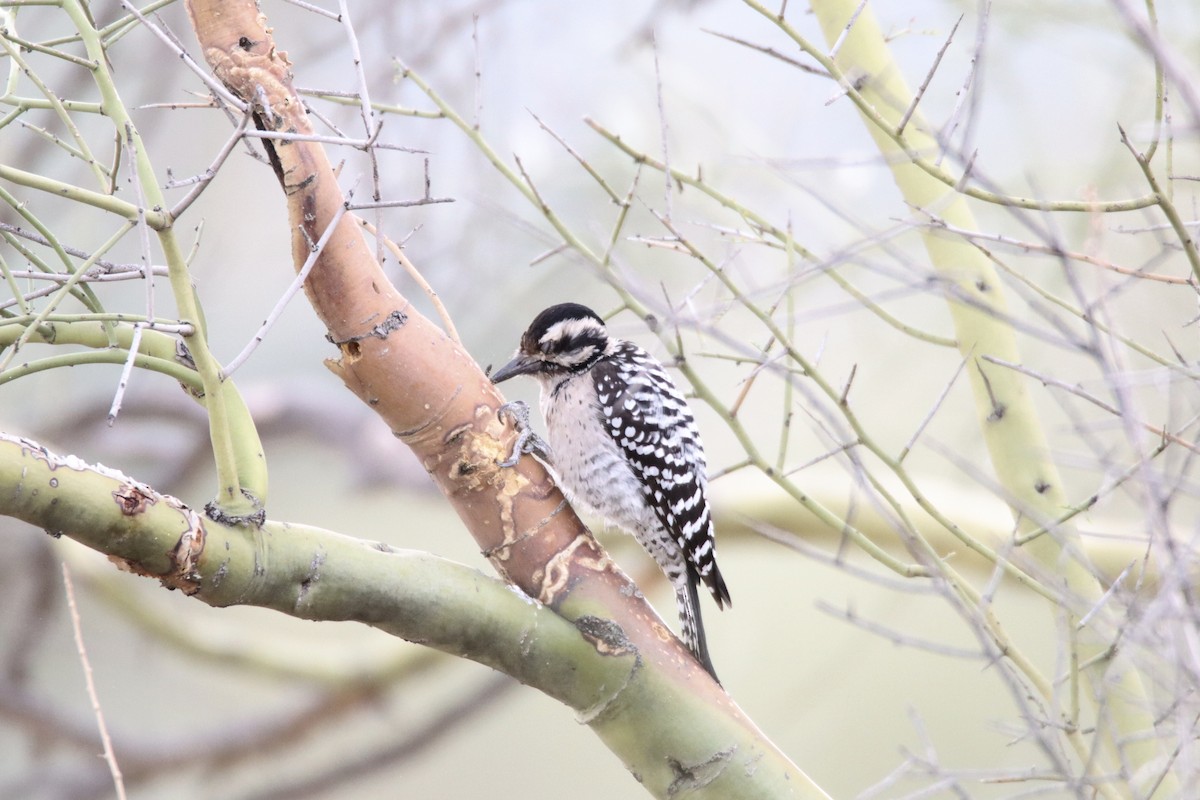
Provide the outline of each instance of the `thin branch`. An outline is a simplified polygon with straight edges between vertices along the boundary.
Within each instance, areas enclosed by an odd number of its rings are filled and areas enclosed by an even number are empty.
[[[989,355],[983,355],[983,360],[1002,366],[1036,379],[1046,385],[1062,389],[1085,400],[1119,419],[1124,418],[1119,409],[1077,386],[1023,366]],[[1181,446],[1200,455],[1200,446],[1193,443],[1165,429],[1146,422],[1136,421],[1136,426],[1165,440]]]
[[[413,200],[405,200],[383,201],[348,204],[347,209],[351,211],[390,208],[401,208],[416,207],[437,204],[455,203],[455,198],[437,198],[426,196]]]
[[[1194,275],[1200,280],[1200,255],[1195,242],[1167,193],[1163,191],[1147,158],[1133,147],[1123,127],[1118,125],[1121,140],[1136,160],[1161,209],[1175,232],[1191,266]]]
[[[210,165],[195,179],[197,183],[196,187],[181,199],[170,211],[170,215],[173,220],[178,220],[183,213],[205,190],[237,145],[242,140],[253,117],[252,113],[247,110],[242,116],[232,135],[228,138]]]
[[[957,187],[961,180],[939,166],[913,147],[903,135],[898,135],[884,114],[863,96],[852,79],[841,70],[836,61],[799,33],[797,29],[758,0],[742,0],[745,4],[772,22],[805,52],[819,62],[838,83],[843,93],[850,97],[859,111],[879,130],[889,137],[904,154],[907,161],[949,187]],[[1157,202],[1154,195],[1108,201],[1049,200],[1000,194],[973,186],[965,186],[958,190],[963,194],[986,202],[1019,208],[1050,211],[1073,211],[1082,212],[1135,210],[1153,205]],[[624,149],[617,138],[616,143]]]
[[[77,650],[84,673],[86,687],[98,728],[103,748],[104,758],[109,768],[118,800],[125,800],[126,796],[122,774],[113,749],[111,739],[103,715],[93,678],[93,673],[83,640],[81,625],[72,582],[67,564],[63,562],[62,569],[64,587]]]
[[[1018,239],[1001,234],[986,233],[958,227],[927,211],[922,210],[931,220],[927,225],[932,229],[950,232],[972,242],[985,241],[995,242],[1022,252],[1042,254],[1056,258],[1085,263],[1122,275],[1169,284],[1188,285],[1195,279],[1191,277],[1180,277],[1158,273],[1151,273],[1139,268],[1125,267],[1111,261],[1079,251],[1065,250],[1058,246]],[[1117,232],[1132,232],[1119,230]]]
[[[249,110],[248,105],[231,93],[205,69],[199,66],[189,53],[180,46],[177,41],[148,19],[127,0],[120,0],[120,5],[161,41],[212,91],[214,95],[227,105],[244,113]]]
[[[965,108],[970,104],[972,111],[977,107],[979,100],[977,88],[985,44],[987,40],[988,24],[990,18],[991,0],[980,0],[980,9],[974,46],[967,71],[962,84],[956,93],[954,106],[949,116],[938,133],[938,139],[942,146],[934,164],[940,168],[946,154],[950,151],[950,144],[959,125],[959,120]],[[975,117],[970,116],[964,133],[962,150],[968,150],[973,130],[970,124]],[[958,185],[962,186],[970,170],[968,164]],[[976,155],[972,153],[971,160],[972,164]]]
[[[1168,44],[1162,37],[1158,28],[1152,24],[1156,20],[1144,18],[1136,12],[1130,0],[1110,0],[1138,42],[1153,56],[1157,67],[1163,70],[1191,113],[1193,125],[1200,124],[1200,85],[1191,73],[1186,61],[1175,48]]]
[[[483,106],[482,67],[482,57],[478,32],[479,13],[472,13],[471,33],[473,57],[473,72],[474,104],[472,128],[476,131],[480,131]]]
[[[138,161],[132,125],[126,124],[124,134],[124,146],[128,154],[126,159],[130,173],[130,179],[134,185],[138,211],[135,225],[138,232],[141,259],[145,284],[146,309],[145,316],[149,319],[154,319],[154,286],[150,242],[150,231],[145,218],[147,207],[146,196],[138,168]]]
[[[559,134],[551,128],[534,112],[528,111],[540,127],[550,135],[596,182],[605,192],[614,203],[620,204],[624,201],[611,187],[592,165]]]
[[[113,399],[107,418],[108,427],[112,427],[120,410],[124,395],[130,379],[135,362],[139,352],[144,326],[138,323],[133,326],[133,334],[128,356],[123,367],[118,383],[118,387]]]
[[[282,314],[287,305],[302,287],[309,274],[316,264],[328,241],[332,237],[348,207],[343,203],[334,214],[318,241],[312,245],[308,258],[255,334],[239,354],[222,369],[222,374],[227,380],[250,357]],[[347,202],[353,197],[353,189],[346,191]]]
[[[333,12],[302,0],[284,0],[289,3],[305,10],[325,17],[335,21],[341,21],[341,17]]]
[[[662,155],[662,163],[666,166],[663,171],[664,181],[664,215],[667,220],[673,219],[673,196],[670,163],[670,129],[668,124],[663,93],[662,78],[657,41],[655,37],[652,41],[654,62],[656,100],[658,113]]]
[[[391,767],[415,756],[488,709],[518,686],[510,677],[501,673],[487,676],[478,686],[464,692],[427,722],[395,741],[383,742],[376,747],[354,755],[314,774],[299,777],[296,770],[289,770],[288,777],[260,792],[245,796],[240,800],[295,800],[334,793],[348,781],[357,781],[380,770]]]
[[[960,362],[954,373],[947,382],[927,414],[918,425],[911,436],[897,456],[897,463],[902,463],[915,445],[921,435],[933,419],[944,402],[950,391],[961,375],[970,357],[964,357]]]
[[[902,134],[924,95],[953,39],[956,32],[964,17],[960,14],[944,43],[936,55],[934,61],[914,96],[912,100],[897,124],[896,131],[898,135]]]
[[[461,340],[451,317],[441,300],[438,294],[404,252],[402,248],[389,237],[382,233],[367,220],[359,219],[358,222],[372,235],[378,237],[394,256],[410,277],[423,291],[434,307],[447,335],[454,341],[461,344]]]
[[[810,74],[827,78],[831,76],[823,69],[807,64],[767,46],[758,44],[726,33],[709,29],[701,29],[703,32],[762,53]]]
[[[902,633],[882,624],[865,619],[850,607],[840,609],[825,601],[819,600],[814,604],[818,610],[833,617],[847,622],[863,630],[885,639],[899,646],[915,648],[946,657],[970,660],[984,660],[984,655],[976,650],[972,650],[920,639],[910,634]]]
[[[829,50],[828,57],[831,61],[836,59],[837,54],[867,3],[867,0],[860,0],[859,4],[845,25],[834,44]],[[779,19],[782,21],[782,15]]]

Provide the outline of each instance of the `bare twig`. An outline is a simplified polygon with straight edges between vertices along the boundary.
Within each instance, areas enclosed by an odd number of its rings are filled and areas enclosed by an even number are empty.
[[[1129,139],[1123,127],[1118,124],[1121,140],[1136,160],[1162,211],[1175,232],[1186,255],[1196,278],[1200,280],[1200,253],[1192,236],[1185,225],[1168,193],[1162,189],[1153,169],[1145,155],[1136,150]]]
[[[1192,282],[1194,278],[1186,276],[1182,277],[1148,272],[1140,268],[1125,267],[1109,260],[1078,251],[1069,251],[1055,245],[1051,245],[1015,238],[1001,234],[989,233],[965,229],[951,224],[931,213],[926,212],[930,219],[930,227],[953,233],[973,242],[984,241],[991,241],[1019,251],[1030,253],[1037,253],[1093,265],[1115,273],[1169,284],[1186,285]]]
[[[831,61],[835,59],[842,45],[852,29],[866,4],[868,0],[860,0],[860,2],[849,19],[828,53],[828,57]]]
[[[333,216],[317,242],[312,245],[309,255],[302,267],[270,312],[259,329],[238,355],[222,369],[222,373],[225,378],[230,377],[254,352],[278,319],[290,301],[302,287],[309,274],[318,261],[329,239],[333,234],[341,220],[342,216],[348,211],[344,203]],[[346,195],[347,201],[353,197],[353,190],[347,190]]]
[[[283,131],[259,130],[246,130],[242,135],[249,138],[283,141],[302,141],[351,147],[366,152],[373,148],[395,150],[405,152],[415,152],[411,149],[403,146],[377,142],[376,138],[382,129],[377,125],[367,138],[350,138],[339,136],[328,136],[317,134],[306,134]]]
[[[941,147],[934,164],[940,167],[946,154],[950,151],[950,143],[959,126],[959,121],[965,108],[975,109],[979,101],[979,75],[982,69],[984,49],[986,43],[990,16],[991,0],[980,0],[975,42],[968,69],[961,86],[956,93],[954,106],[950,115],[938,133],[938,137]],[[968,125],[965,129],[961,150],[969,150],[973,130],[971,123],[976,116],[973,114],[968,117]],[[970,170],[965,168],[963,177],[957,184],[963,185]],[[974,152],[970,160],[974,160]]]
[[[480,131],[483,103],[482,71],[482,55],[479,38],[479,14],[473,12],[471,22],[471,32],[474,68],[473,80],[474,90],[474,104],[472,128],[476,131]]]
[[[127,11],[169,48],[216,96],[228,106],[243,112],[248,110],[248,105],[231,93],[205,69],[200,67],[187,51],[182,48],[174,38],[162,30],[159,26],[152,23],[128,0],[120,0],[121,7]]]
[[[955,371],[945,385],[929,411],[916,428],[897,456],[897,462],[902,463],[924,431],[935,416],[945,400],[953,386],[962,373],[970,357],[962,359]]]
[[[352,57],[357,83],[360,103],[359,108],[365,132],[368,136],[368,146],[364,148],[371,165],[372,187],[372,197],[375,202],[380,202],[382,198],[380,182],[378,156],[371,145],[378,139],[382,126],[382,119],[379,123],[374,122],[374,113],[370,99],[360,46],[346,0],[339,0],[339,19],[343,26]],[[381,224],[381,219],[377,211],[376,224]],[[381,253],[377,251],[377,257],[381,259]]]
[[[983,360],[1008,368],[1034,378],[1047,385],[1062,389],[1085,400],[1119,419],[1123,417],[1120,410],[1111,404],[1088,392],[1078,385],[1073,385],[1023,366],[989,355],[984,355]],[[1200,446],[1193,443],[1161,427],[1138,421],[1137,426],[1163,439],[1200,454]]]
[[[454,198],[437,198],[427,196],[412,200],[402,200],[356,203],[347,205],[347,210],[360,210],[415,207],[436,204],[443,204],[456,202]]]
[[[952,42],[955,34],[963,19],[960,14],[944,43],[936,55],[934,61],[908,107],[897,124],[896,129],[897,136],[902,134],[920,102],[945,54]]]
[[[623,202],[622,198],[618,195],[592,165],[559,134],[545,123],[537,114],[529,110],[530,114],[540,127],[550,135],[587,172],[605,192],[613,202],[619,204]]]
[[[401,247],[366,220],[358,219],[359,223],[370,233],[380,239],[393,255],[408,274],[426,295],[435,309],[447,335],[456,342],[462,343],[451,316],[437,293],[407,256]]]
[[[984,656],[980,651],[956,647],[918,638],[914,635],[900,632],[880,623],[865,619],[851,607],[839,608],[819,599],[815,604],[817,609],[829,615],[842,620],[900,646],[916,648],[942,656],[971,660],[983,660]]]
[[[77,258],[92,260],[92,265],[88,270],[88,278],[97,278],[104,274],[112,274],[128,272],[136,272],[140,274],[143,269],[143,265],[115,262],[101,259],[91,259],[93,254],[79,248],[64,244],[60,244],[61,249],[67,254]],[[40,245],[50,247],[55,246],[49,240],[33,231],[0,221],[0,235],[10,235],[22,238]],[[45,280],[56,280],[62,273],[42,273]],[[166,268],[162,266],[154,266],[155,274],[164,274]]]
[[[197,185],[171,209],[170,214],[173,219],[178,219],[183,213],[203,192],[244,136],[252,119],[252,115],[248,110],[243,116],[232,134],[218,152],[212,163],[199,175],[195,179]]]
[[[341,21],[340,16],[328,10],[302,0],[284,0],[287,2],[305,10],[325,17],[335,21]]]
[[[1110,0],[1136,39],[1154,58],[1157,65],[1161,66],[1192,115],[1192,125],[1200,124],[1200,83],[1191,72],[1186,61],[1177,50],[1162,38],[1158,29],[1151,25],[1151,21],[1138,13],[1130,0]]]
[[[792,66],[805,72],[822,77],[829,78],[829,73],[822,69],[800,61],[771,47],[755,43],[723,32],[707,29],[703,29],[706,33],[762,53]]]
[[[664,215],[667,220],[673,219],[673,197],[670,164],[670,128],[668,123],[663,92],[662,78],[657,37],[652,40],[654,59],[656,100],[659,118],[662,157],[665,167],[663,171],[664,181]]]
[[[290,770],[288,779],[261,792],[245,796],[241,800],[293,800],[320,795],[324,796],[351,780],[360,780],[363,776],[395,765],[415,756],[488,709],[518,685],[504,674],[493,674],[449,704],[431,719],[398,740],[385,743],[309,775],[292,777]]]
[[[128,357],[123,367],[118,383],[118,387],[113,399],[107,418],[107,423],[109,427],[113,425],[120,410],[124,395],[130,379],[139,351],[144,326],[136,322],[133,327],[133,332]]]
[[[126,161],[130,172],[130,179],[134,186],[138,209],[136,224],[138,233],[145,286],[146,308],[145,314],[147,319],[154,319],[154,286],[150,242],[150,231],[146,221],[147,201],[139,170],[140,158],[135,144],[132,126],[126,125],[124,135],[124,143],[127,153]]]
[[[113,749],[111,739],[103,715],[94,682],[92,670],[83,639],[80,620],[69,569],[64,561],[62,568],[64,587],[77,650],[84,673],[86,687],[98,728],[104,752],[104,758],[109,768],[118,800],[125,800],[126,796],[123,777]]]

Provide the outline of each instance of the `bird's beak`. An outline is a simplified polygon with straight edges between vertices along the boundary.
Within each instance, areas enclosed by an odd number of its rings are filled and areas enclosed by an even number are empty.
[[[533,357],[518,353],[514,358],[491,374],[491,381],[496,384],[515,376],[532,373],[540,369],[541,360]]]

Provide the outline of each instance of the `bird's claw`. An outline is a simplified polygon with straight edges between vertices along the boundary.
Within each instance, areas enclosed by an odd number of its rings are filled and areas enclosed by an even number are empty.
[[[529,421],[530,413],[528,405],[520,400],[503,404],[497,410],[497,416],[503,422],[506,417],[510,418],[518,435],[511,454],[507,459],[497,462],[500,467],[511,467],[517,464],[523,454],[532,454],[547,463],[550,459],[550,449],[548,443],[533,431]]]

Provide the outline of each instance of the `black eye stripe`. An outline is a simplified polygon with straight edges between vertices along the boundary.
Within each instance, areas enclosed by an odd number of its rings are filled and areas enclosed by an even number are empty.
[[[606,342],[606,338],[592,333],[584,333],[567,338],[553,341],[549,343],[554,353],[564,353],[583,349],[589,346],[598,348],[603,348]]]

